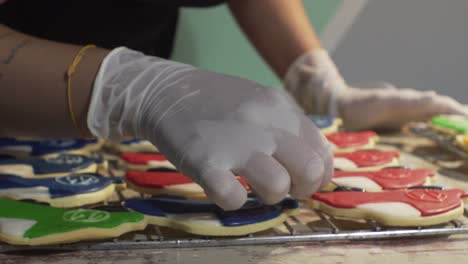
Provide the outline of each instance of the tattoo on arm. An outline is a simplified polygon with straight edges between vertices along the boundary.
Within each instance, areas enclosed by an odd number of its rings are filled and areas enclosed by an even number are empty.
[[[14,58],[18,51],[27,45],[32,41],[28,39],[26,40],[25,40],[16,44],[10,51],[9,55],[4,59],[2,61],[3,64],[10,64]]]

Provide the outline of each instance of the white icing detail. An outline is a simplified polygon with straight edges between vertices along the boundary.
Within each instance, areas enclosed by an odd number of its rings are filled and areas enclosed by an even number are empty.
[[[149,146],[153,146],[153,145],[150,141],[144,140],[140,140],[142,141],[132,143],[131,145],[136,145]]]
[[[160,167],[168,168],[172,169],[176,169],[174,165],[168,161],[167,160],[165,161],[148,161],[148,163],[147,164],[151,166]]]
[[[341,186],[350,187],[356,187],[364,189],[367,191],[381,191],[382,187],[372,180],[366,177],[358,176],[352,176],[348,177],[345,177],[333,178],[333,181]]]
[[[5,174],[20,175],[25,177],[34,175],[34,172],[32,166],[23,164],[7,164],[9,165],[4,165],[0,166],[0,172],[1,174]]]
[[[81,175],[77,175],[61,177],[55,178],[55,181],[60,184],[64,185],[79,186],[87,186],[98,183],[100,180],[96,176],[92,175],[83,174]]]
[[[185,183],[187,184],[182,184],[166,186],[164,187],[168,192],[172,190],[189,194],[203,194],[204,192],[204,191],[198,184],[194,183]]]
[[[85,223],[92,223],[101,222],[106,220],[110,218],[110,213],[104,211],[100,211],[84,209],[77,209],[75,210],[70,210],[65,212],[62,217],[64,221],[72,222]]]
[[[406,203],[400,202],[388,202],[386,203],[368,203],[359,205],[355,208],[363,209],[369,212],[383,216],[407,218],[408,217],[418,217],[422,215],[417,209]]]
[[[0,233],[12,236],[19,237],[23,237],[26,232],[33,226],[37,223],[35,220],[22,219],[14,218],[0,218]]]
[[[81,156],[73,155],[60,155],[58,156],[50,157],[46,158],[46,162],[48,163],[57,164],[69,164],[67,165],[79,164],[83,163],[83,159]]]
[[[73,146],[76,142],[76,140],[70,139],[66,140],[45,140],[41,142],[41,145],[46,145],[55,147],[62,148]]]
[[[339,157],[335,157],[334,160],[334,168],[342,170],[353,169],[359,168],[358,167],[355,163],[348,159]]]
[[[193,224],[199,224],[213,226],[222,226],[222,224],[219,220],[215,214],[209,213],[185,213],[183,214],[166,214],[166,216],[170,219],[176,220],[178,221],[182,221]]]
[[[29,156],[32,152],[32,147],[30,146],[24,145],[22,146],[5,146],[0,148],[0,154],[23,158]]]
[[[18,199],[49,199],[50,197],[49,188],[41,186],[40,187],[22,188],[16,188],[0,189],[0,197],[8,197]]]

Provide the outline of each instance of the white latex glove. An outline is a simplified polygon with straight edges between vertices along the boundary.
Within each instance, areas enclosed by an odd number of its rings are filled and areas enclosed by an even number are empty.
[[[88,125],[91,132],[98,137],[118,139],[125,135],[149,139],[181,171],[203,187],[210,199],[226,210],[236,209],[243,205],[247,197],[246,191],[236,179],[234,175],[244,176],[260,198],[267,204],[277,203],[289,193],[300,199],[308,197],[327,182],[332,176],[332,151],[326,140],[285,92],[264,87],[250,81],[202,70],[186,65],[149,56],[124,48],[116,48],[104,60],[96,78],[88,115]]]
[[[362,89],[348,86],[341,76],[333,62],[325,50],[317,49],[304,54],[297,59],[291,66],[285,78],[285,87],[309,114],[328,114],[343,118],[345,128],[352,130],[359,130],[373,128],[399,128],[407,122],[429,120],[432,116],[440,114],[455,114],[468,115],[468,111],[459,103],[450,97],[439,95],[432,91],[428,92],[422,92],[411,89],[397,89],[390,87],[382,88]]]

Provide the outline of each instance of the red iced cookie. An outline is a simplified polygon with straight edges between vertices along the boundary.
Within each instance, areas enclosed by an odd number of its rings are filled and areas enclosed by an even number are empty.
[[[394,158],[398,158],[400,155],[398,151],[385,151],[365,150],[356,151],[351,153],[336,153],[333,155],[337,158],[344,158],[349,160],[353,162],[358,167],[368,167],[375,166],[384,165],[391,162]]]
[[[343,132],[326,135],[326,138],[332,143],[339,148],[340,148],[363,147],[369,144],[370,140],[377,137],[376,133],[372,131],[365,131],[361,132]]]
[[[410,169],[392,168],[388,168],[377,171],[355,172],[343,171],[335,171],[333,178],[360,177],[364,177],[370,179],[379,185],[383,189],[399,189],[423,185],[426,181],[427,177],[431,177],[434,176],[434,171],[427,169]]]
[[[444,213],[459,207],[461,202],[461,198],[465,191],[458,189],[441,190],[429,189],[407,189],[405,190],[392,190],[380,192],[358,192],[352,191],[321,193],[316,193],[312,195],[312,199],[316,200],[337,208],[355,208],[360,205],[372,203],[382,203],[397,202],[406,203],[417,209],[421,214],[423,216],[430,216]]]
[[[130,171],[126,173],[126,179],[135,185],[146,188],[162,188],[170,186],[193,183],[191,179],[184,175],[178,172],[158,171],[143,172],[137,171]],[[237,177],[240,183],[248,190],[251,190],[247,183],[246,180],[240,177]]]
[[[155,153],[122,153],[121,155],[120,153],[120,158],[128,163],[135,164],[145,165],[152,161],[156,161],[160,162],[163,161],[167,161],[167,160],[164,155]]]

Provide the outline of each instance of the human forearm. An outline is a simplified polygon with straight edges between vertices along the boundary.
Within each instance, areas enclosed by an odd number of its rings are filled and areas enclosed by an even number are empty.
[[[320,42],[306,14],[301,0],[266,0],[262,1],[250,0],[230,0],[229,5],[232,13],[243,30],[259,52],[280,78],[283,78],[291,64],[302,54],[312,49],[320,48]]]
[[[95,76],[103,59],[108,51],[97,48],[87,50],[85,55],[77,67],[76,72],[72,79],[71,88],[72,105],[80,130],[75,129],[70,117],[66,92],[67,81],[66,72],[81,46],[59,43],[40,39],[17,32],[10,28],[0,24],[0,88],[2,92],[0,99],[0,136],[36,136],[47,137],[84,136],[89,135],[86,123],[87,110]]]

